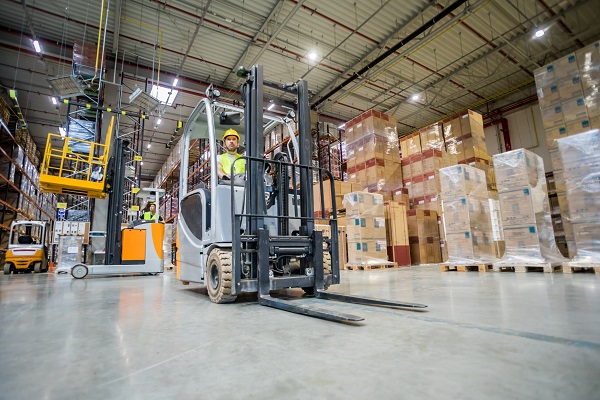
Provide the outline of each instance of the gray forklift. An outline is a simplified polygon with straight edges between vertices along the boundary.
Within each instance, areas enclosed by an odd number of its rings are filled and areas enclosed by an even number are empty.
[[[182,156],[179,185],[179,211],[176,240],[176,271],[178,279],[185,284],[193,282],[205,285],[211,302],[231,303],[242,293],[257,292],[259,304],[287,311],[334,321],[356,322],[364,319],[359,316],[303,305],[301,300],[286,300],[271,296],[270,291],[299,287],[315,298],[370,305],[423,310],[427,305],[392,301],[328,292],[328,286],[340,283],[337,233],[326,239],[321,232],[314,229],[313,177],[317,179],[322,193],[324,185],[330,185],[331,194],[335,193],[332,173],[328,170],[311,166],[312,146],[308,84],[305,80],[284,84],[263,80],[263,67],[257,64],[249,70],[240,68],[236,74],[245,80],[241,88],[243,108],[220,102],[218,90],[211,87],[190,116],[183,134]],[[230,180],[219,181],[217,171],[217,140],[231,126],[236,126],[246,146],[246,155],[234,161]],[[209,145],[210,176],[206,182],[188,192],[188,176],[190,140],[207,138]],[[262,155],[263,134],[281,123],[290,135],[287,150],[267,159]],[[265,86],[282,93],[279,100],[289,111],[285,117],[263,112],[263,90]],[[333,208],[332,217],[319,223],[330,225],[330,232],[338,232],[336,202],[326,206],[321,194],[321,209]],[[235,163],[246,161],[245,173],[238,177],[233,174]],[[299,122],[297,139],[291,124],[292,120]]]

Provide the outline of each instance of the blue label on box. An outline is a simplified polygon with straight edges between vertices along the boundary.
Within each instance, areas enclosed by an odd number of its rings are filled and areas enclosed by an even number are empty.
[[[559,129],[559,134],[562,135],[566,133],[566,128],[562,127],[560,128]]]
[[[530,233],[534,233],[536,232],[536,228],[532,226],[533,227],[529,227],[529,229]]]
[[[580,78],[581,77],[577,76],[573,78],[572,81],[573,84],[577,84],[580,83]]]
[[[590,123],[589,120],[586,120],[582,121],[582,127],[584,128],[588,128],[590,127]]]
[[[553,93],[557,91],[558,91],[558,89],[556,85],[552,85],[554,86],[551,86],[551,92]]]
[[[526,195],[529,195],[530,193],[529,189],[527,188],[525,189],[523,189],[523,193]]]
[[[470,238],[470,232],[465,232],[465,238]]]
[[[583,98],[579,98],[578,100],[577,98],[577,104],[578,106],[582,106],[584,105],[584,101]]]
[[[548,65],[547,68],[547,72],[552,72],[554,68],[553,65]]]
[[[556,106],[554,110],[555,110],[555,113],[561,113],[562,111],[561,106]]]
[[[466,203],[466,199],[465,198],[461,199],[462,206],[463,205],[467,204]]]

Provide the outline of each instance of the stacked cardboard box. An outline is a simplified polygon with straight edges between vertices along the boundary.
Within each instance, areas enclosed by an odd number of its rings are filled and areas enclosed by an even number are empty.
[[[337,235],[338,243],[339,267],[343,267],[348,261],[347,247],[346,228],[344,225],[338,225],[338,231]],[[323,232],[323,239],[331,238],[331,226],[323,224],[321,225],[315,223],[315,230]],[[342,220],[339,221],[342,222]]]
[[[332,198],[331,183],[328,179],[323,182],[323,196],[321,196],[321,185],[318,183],[313,185],[314,207],[314,214],[316,218],[327,218],[330,216],[333,209],[333,205],[334,201],[338,212],[344,208],[343,201],[346,194],[357,191],[360,189],[358,185],[340,181],[333,181],[335,194]]]
[[[440,238],[438,224],[438,216],[435,211],[427,210],[412,209],[407,211],[408,232],[409,236],[410,255],[412,265],[427,264],[438,263],[442,261],[441,256]]]
[[[407,208],[406,204],[393,201],[389,201],[384,204],[385,219],[387,242],[387,249],[388,259],[395,262],[400,266],[410,266],[411,263],[407,219]]]
[[[495,170],[498,187],[498,193],[506,250],[503,258],[494,266],[513,265],[533,265],[560,262],[565,261],[558,249],[555,241],[550,212],[543,162],[542,158],[534,153],[524,149],[520,149],[492,156]]]
[[[600,137],[600,131],[597,129],[558,140],[559,149],[564,165],[564,172],[570,216],[574,232],[574,237],[577,250],[576,262],[596,263],[600,262]]]
[[[458,165],[440,169],[441,185],[441,196],[443,200],[444,221],[446,232],[448,255],[448,262],[454,264],[468,265],[494,262],[496,255],[488,192],[485,173],[480,169],[466,165]]]
[[[596,42],[539,69],[534,72],[540,106],[554,173],[561,217],[562,227],[570,256],[574,256],[576,250],[574,230],[570,220],[562,162],[559,154],[556,140],[566,137],[570,137],[595,128],[600,128],[600,94],[598,90],[600,83],[600,42]]]
[[[345,195],[343,202],[346,208],[346,231],[348,242],[348,263],[366,265],[388,263],[385,220],[385,215],[382,195],[363,192],[354,192]]]
[[[391,200],[391,191],[402,184],[402,173],[398,139],[396,128],[396,121],[391,117],[373,110],[371,110],[346,123],[347,163],[348,181],[372,193],[378,193],[384,195],[387,200]]]

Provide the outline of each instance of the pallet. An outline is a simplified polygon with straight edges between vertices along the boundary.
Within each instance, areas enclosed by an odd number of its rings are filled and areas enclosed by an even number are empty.
[[[570,274],[577,272],[593,272],[597,275],[600,275],[600,263],[586,263],[570,262],[566,262],[562,264],[563,269],[563,273]]]
[[[492,272],[492,264],[480,264],[468,265],[446,264],[441,264],[440,267],[442,272],[452,271],[463,272],[471,271],[480,272]]]
[[[399,267],[396,262],[383,262],[381,263],[370,264],[368,263],[349,263],[344,266],[344,270],[361,270],[384,269],[391,269]]]
[[[503,265],[499,265],[493,264],[493,272],[503,272],[507,271],[518,272],[536,272],[553,273],[562,271],[562,264],[558,263],[547,263],[543,264],[519,264]]]

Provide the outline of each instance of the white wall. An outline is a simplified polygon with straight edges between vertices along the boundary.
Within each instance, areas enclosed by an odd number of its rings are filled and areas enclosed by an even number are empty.
[[[509,133],[512,149],[526,148],[542,157],[543,158],[546,172],[552,171],[550,156],[546,141],[546,135],[543,126],[539,103],[535,103],[528,107],[503,116],[508,120]],[[500,130],[501,125],[496,125],[485,129],[487,148],[489,155],[497,154],[504,150],[504,143],[503,136]],[[500,137],[501,149],[499,144]]]

